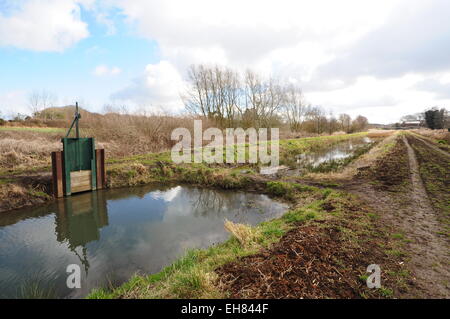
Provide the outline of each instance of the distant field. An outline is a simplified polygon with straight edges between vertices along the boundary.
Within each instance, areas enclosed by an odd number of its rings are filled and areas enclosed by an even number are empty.
[[[67,129],[61,128],[41,127],[24,127],[16,126],[18,127],[10,126],[0,126],[0,131],[24,131],[37,132],[50,133],[54,133],[65,132],[66,130]]]

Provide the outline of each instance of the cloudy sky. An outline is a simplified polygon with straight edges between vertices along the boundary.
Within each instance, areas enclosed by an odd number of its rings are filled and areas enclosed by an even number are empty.
[[[396,121],[401,115],[418,112],[429,106],[450,106],[450,0],[381,0],[373,1],[351,0],[330,1],[198,0],[104,0],[0,0],[0,111],[3,116],[19,112],[28,113],[27,98],[31,91],[44,90],[55,93],[61,106],[80,100],[87,109],[98,112],[108,103],[149,110],[162,108],[170,112],[178,112],[184,109],[179,97],[185,87],[186,71],[189,64],[198,63],[228,65],[240,70],[251,68],[265,74],[300,83],[309,102],[315,105],[320,105],[337,113],[363,114],[372,122],[385,123]]]

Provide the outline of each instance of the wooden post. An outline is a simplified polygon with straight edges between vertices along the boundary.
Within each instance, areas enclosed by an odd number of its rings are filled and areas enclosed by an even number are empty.
[[[104,149],[97,149],[95,150],[96,154],[96,173],[97,185],[97,189],[101,189],[106,188],[106,180],[105,159],[105,153]]]
[[[62,153],[63,152],[60,151],[56,152],[52,152],[52,176],[53,194],[55,198],[62,197],[64,194],[63,183],[63,168]]]

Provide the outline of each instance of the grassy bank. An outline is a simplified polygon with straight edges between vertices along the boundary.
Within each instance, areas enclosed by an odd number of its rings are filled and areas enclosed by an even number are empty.
[[[228,241],[203,250],[190,250],[181,258],[158,273],[146,276],[135,276],[119,287],[103,287],[92,292],[88,298],[284,298],[388,298],[397,296],[408,289],[409,272],[402,263],[406,257],[403,253],[401,236],[380,222],[377,213],[348,193],[331,188],[310,186],[282,177],[264,177],[257,173],[259,164],[239,165],[197,163],[193,164],[175,164],[171,161],[170,152],[160,152],[117,158],[108,158],[107,163],[108,187],[117,187],[141,185],[154,182],[175,182],[227,189],[256,190],[290,203],[290,210],[280,218],[265,222],[253,227],[225,221],[224,226],[232,235]],[[320,151],[347,140],[367,136],[368,132],[355,134],[330,136],[280,141],[280,164],[289,165],[296,154]],[[339,171],[357,162],[369,164],[382,155],[393,153],[399,138],[395,135],[371,148],[363,149],[348,160],[332,167]],[[0,184],[0,189],[9,190],[12,185],[22,185],[29,195],[21,197],[38,198],[43,201],[50,199],[45,191],[38,189],[46,182],[25,181],[13,173]],[[365,283],[367,266],[374,263],[382,266],[382,289],[370,290]],[[275,290],[266,287],[278,286]],[[8,198],[12,194],[0,195]],[[301,250],[301,254],[292,253]],[[304,287],[300,291],[296,287]]]
[[[181,164],[172,163],[170,151],[156,153],[151,153],[122,157],[107,158],[107,183],[110,188],[141,185],[156,182],[176,182],[202,185],[208,187],[218,187],[226,189],[246,188],[261,178],[257,173],[259,164],[209,164],[205,163]],[[4,146],[0,155],[0,211],[4,211],[40,203],[51,200],[50,150],[59,142],[47,143],[45,147],[38,147],[44,143],[40,140],[16,142],[9,138],[1,140]],[[368,135],[368,132],[344,135],[324,136],[290,140],[280,140],[280,165],[290,165],[296,154],[313,152],[325,149],[349,139],[360,138]],[[245,144],[245,151],[248,157],[248,145]],[[350,164],[348,160],[339,167]],[[233,150],[236,157],[237,145]],[[226,148],[222,155],[226,158]],[[52,139],[58,139],[55,134]],[[359,155],[350,159],[355,160]]]
[[[260,164],[245,165],[241,164],[209,164],[205,163],[191,164],[174,164],[170,158],[170,152],[163,152],[161,153],[152,153],[117,159],[108,160],[108,179],[110,187],[126,186],[130,186],[158,181],[166,181],[185,182],[210,186],[218,186],[226,188],[235,188],[234,185],[243,183],[245,187],[245,175],[254,175]],[[316,151],[327,149],[332,146],[347,140],[367,136],[367,132],[353,134],[305,138],[296,140],[280,140],[280,164],[285,165],[290,165],[297,155],[303,153],[312,153]],[[248,157],[248,144],[245,144],[245,151]],[[223,157],[226,158],[226,150],[224,147]],[[232,151],[235,153],[237,147]],[[345,164],[349,164],[348,160]]]
[[[227,241],[204,250],[191,250],[184,256],[158,273],[147,276],[135,276],[122,286],[97,289],[90,294],[88,298],[216,298],[239,297],[271,297],[266,295],[245,295],[245,289],[233,286],[236,281],[231,278],[227,268],[232,264],[245,268],[245,260],[263,251],[268,251],[293,233],[311,226],[320,230],[333,229],[338,235],[321,243],[325,246],[338,244],[344,253],[338,258],[326,260],[317,255],[317,261],[311,260],[319,270],[326,262],[335,274],[345,274],[336,285],[343,285],[342,294],[348,293],[356,297],[393,297],[398,288],[404,286],[403,270],[398,263],[404,257],[388,253],[396,250],[399,243],[389,237],[383,228],[375,227],[377,216],[352,196],[344,193],[327,188],[323,189],[294,183],[266,182],[264,191],[289,202],[292,209],[280,218],[265,222],[253,227],[233,223],[226,221],[224,226],[232,233],[232,237]],[[385,270],[383,277],[383,289],[375,291],[365,287],[366,268],[375,258]],[[317,286],[308,286],[309,294],[319,290],[329,284],[324,281]],[[263,283],[256,281],[252,286],[255,291],[260,291]],[[337,297],[330,293],[321,297]]]

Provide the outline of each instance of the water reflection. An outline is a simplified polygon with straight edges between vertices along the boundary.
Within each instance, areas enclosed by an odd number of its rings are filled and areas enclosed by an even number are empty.
[[[335,160],[339,160],[347,158],[353,156],[357,149],[375,141],[368,137],[364,137],[362,138],[350,139],[332,146],[332,147],[312,153],[298,155],[296,159],[297,165],[300,167],[316,167],[323,163],[328,162]]]
[[[89,268],[89,262],[87,256],[86,244],[92,241],[96,241],[100,239],[100,229],[108,224],[107,204],[104,192],[90,192],[78,197],[77,200],[58,200],[55,218],[56,225],[55,230],[58,242],[66,242],[70,250],[79,258],[80,262],[84,267],[87,276]],[[77,251],[76,247],[81,247],[82,255]]]
[[[225,218],[237,222],[255,224],[279,215],[286,209],[285,205],[274,202],[264,195],[202,189],[182,186],[168,187],[159,187],[148,186],[126,189],[119,189],[79,194],[39,208],[22,210],[0,215],[0,297],[20,297],[20,286],[30,281],[44,282],[56,290],[59,297],[80,297],[86,294],[93,288],[105,285],[107,281],[123,282],[136,272],[147,273],[156,272],[180,256],[189,248],[203,248],[225,240],[228,236],[222,225]],[[82,289],[70,290],[65,286],[67,265],[74,263],[80,265],[84,271],[82,275]]]

